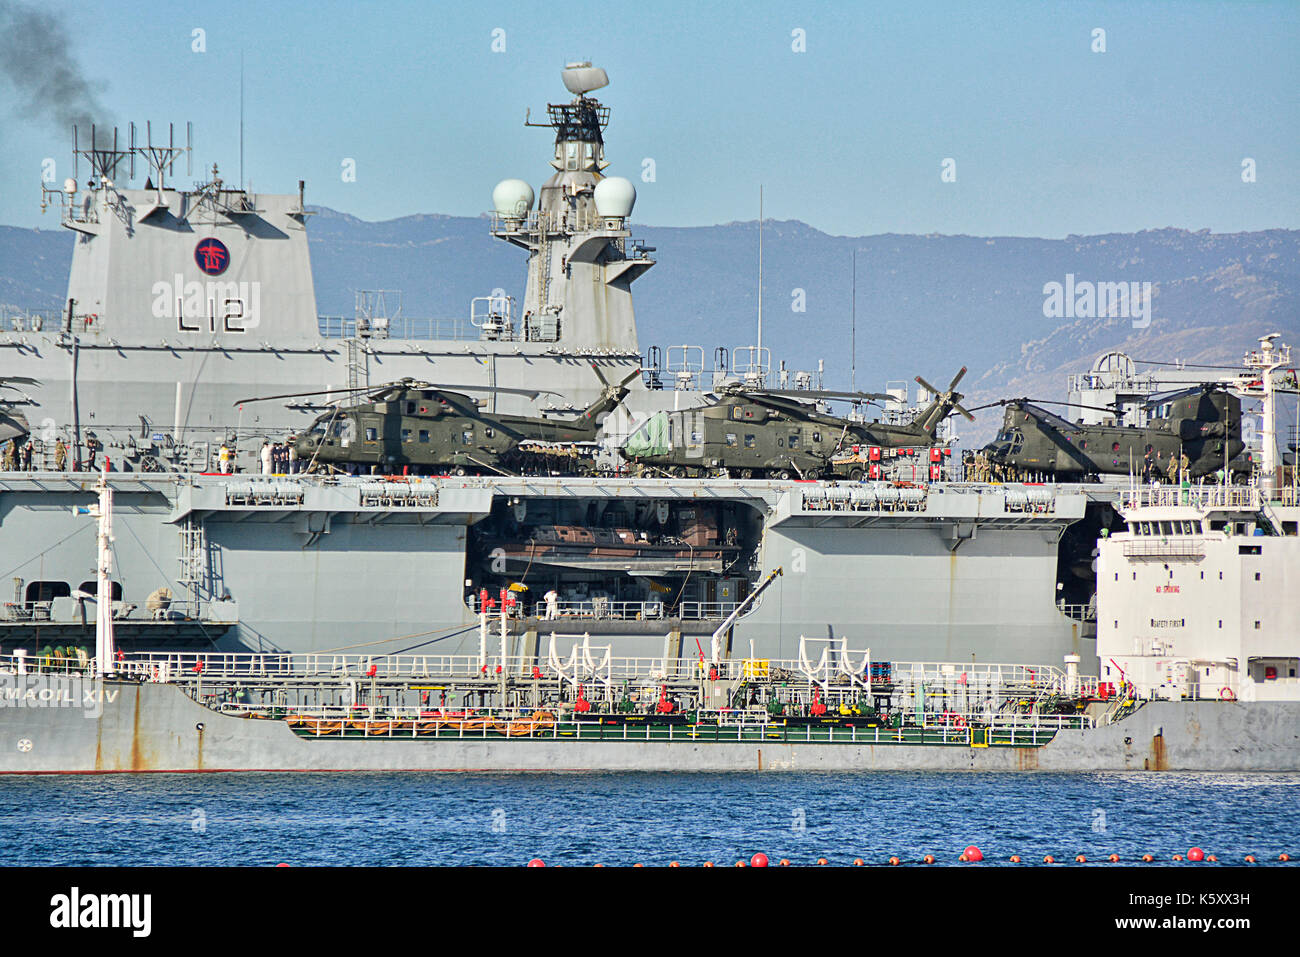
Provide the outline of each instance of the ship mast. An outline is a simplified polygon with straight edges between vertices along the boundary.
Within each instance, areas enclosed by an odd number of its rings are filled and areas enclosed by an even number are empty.
[[[116,652],[114,638],[112,580],[112,548],[113,538],[112,527],[113,493],[104,470],[96,487],[99,503],[84,509],[73,510],[97,518],[98,530],[97,538],[96,637],[95,670],[99,676],[112,676],[115,672],[115,658]]]

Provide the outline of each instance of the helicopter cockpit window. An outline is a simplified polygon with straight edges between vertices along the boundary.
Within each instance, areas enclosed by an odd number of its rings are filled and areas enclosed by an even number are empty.
[[[342,446],[350,445],[355,438],[356,432],[356,427],[354,421],[350,418],[345,417],[335,423],[333,429],[333,434],[340,439]]]
[[[377,429],[372,427],[373,428],[366,428],[365,432],[366,442],[374,442],[378,440]]]
[[[1017,429],[1012,431],[1010,438],[1011,438],[1011,452],[1014,453],[1020,451],[1024,443],[1023,433]]]
[[[740,406],[735,406],[732,410],[732,418],[736,420],[743,420],[745,417],[744,409]]]
[[[789,436],[788,447],[791,449],[797,449],[799,446],[800,438],[798,434],[792,434]]]

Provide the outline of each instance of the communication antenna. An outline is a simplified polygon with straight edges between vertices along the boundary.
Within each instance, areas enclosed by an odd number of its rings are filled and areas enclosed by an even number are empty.
[[[851,331],[851,391],[856,391],[856,247],[852,252],[852,278]]]
[[[758,313],[757,346],[760,365],[761,370],[762,340],[763,296],[763,226],[764,222],[763,203],[763,187],[760,183],[760,215],[758,227]]]
[[[245,129],[244,112],[244,54],[241,48],[240,57],[240,96],[239,100],[240,118],[240,168],[240,186],[242,190],[245,186],[244,171],[244,133]]]
[[[187,160],[187,175],[190,175],[190,158],[192,150],[192,123],[187,122],[185,147],[176,147],[174,125],[169,123],[169,136],[166,144],[153,142],[151,122],[146,122],[146,140],[144,145],[133,147],[133,151],[141,154],[156,177],[155,187],[160,195],[165,185],[165,175],[171,175],[174,171],[174,163],[176,158],[184,152]]]

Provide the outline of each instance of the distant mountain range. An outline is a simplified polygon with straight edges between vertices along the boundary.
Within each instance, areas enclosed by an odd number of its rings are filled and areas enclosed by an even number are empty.
[[[879,391],[888,379],[910,381],[917,373],[942,387],[962,364],[971,368],[961,387],[971,405],[1008,395],[1063,397],[1066,373],[1087,369],[1098,354],[1120,347],[1136,358],[1235,364],[1261,333],[1276,332],[1300,348],[1300,230],[1278,230],[1231,234],[1162,229],[1135,233],[1049,239],[927,235],[829,236],[797,220],[764,223],[764,344],[791,369],[812,369],[824,358],[827,388],[850,386],[852,254],[857,249],[856,382],[859,389]],[[466,316],[470,299],[499,287],[521,299],[525,272],[523,253],[490,237],[486,218],[420,215],[373,223],[322,207],[308,223],[318,306],[320,313],[352,315],[356,288],[402,290],[405,316]],[[688,343],[702,345],[708,362],[717,346],[732,348],[756,341],[758,224],[752,221],[690,228],[634,227],[634,235],[655,247],[658,265],[634,285],[642,349]],[[57,309],[64,297],[73,238],[65,231],[0,227],[0,305]],[[1137,329],[1132,318],[1098,318],[1083,289],[1095,283],[1149,283],[1150,325]],[[1045,316],[1049,282],[1081,295],[1059,319]]]

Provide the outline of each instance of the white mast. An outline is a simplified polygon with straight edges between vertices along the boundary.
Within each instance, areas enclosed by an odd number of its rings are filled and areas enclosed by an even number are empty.
[[[113,621],[112,568],[112,511],[113,493],[107,482],[107,472],[103,471],[97,487],[99,505],[91,512],[98,518],[98,532],[96,648],[96,671],[101,675],[109,676],[115,674],[115,655]]]

